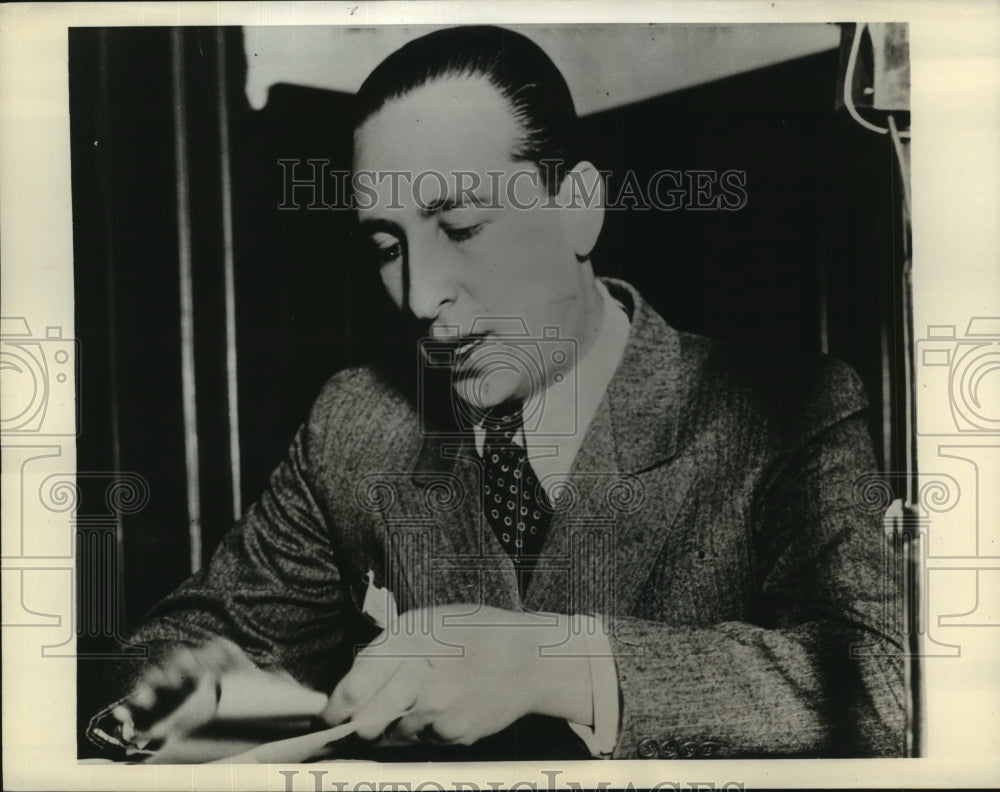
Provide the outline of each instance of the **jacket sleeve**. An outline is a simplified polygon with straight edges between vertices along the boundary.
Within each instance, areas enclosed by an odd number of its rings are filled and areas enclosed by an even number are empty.
[[[777,462],[756,487],[750,527],[755,578],[754,601],[746,619],[693,628],[624,616],[614,619],[612,644],[618,671],[622,709],[615,758],[656,758],[721,756],[902,756],[905,742],[902,650],[889,625],[897,624],[898,594],[888,590],[883,569],[884,538],[879,518],[858,510],[852,500],[852,487],[858,476],[875,468],[864,412],[858,409],[819,428]]]
[[[330,416],[324,414],[321,398],[308,421],[297,433],[284,460],[274,472],[262,496],[228,532],[207,565],[154,607],[129,641],[149,648],[146,660],[117,662],[110,674],[109,692],[116,698],[128,692],[144,664],[157,661],[179,646],[199,644],[215,636],[227,637],[243,648],[258,666],[286,670],[300,681],[319,689],[330,689],[350,666],[354,641],[367,642],[374,633],[372,625],[358,613],[340,570],[331,529],[311,486],[313,460],[319,459]]]

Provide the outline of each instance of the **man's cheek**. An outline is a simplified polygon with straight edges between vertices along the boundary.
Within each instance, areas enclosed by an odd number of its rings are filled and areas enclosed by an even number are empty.
[[[569,248],[562,225],[556,212],[543,210],[525,213],[523,220],[511,236],[515,241],[516,254],[522,263],[522,268],[539,275],[553,274],[552,269],[568,258],[573,258],[568,254]]]
[[[505,288],[513,290],[535,288],[549,280],[551,265],[557,252],[545,234],[530,227],[514,231],[497,253],[503,264],[497,273],[505,283]]]
[[[402,308],[404,303],[402,269],[399,264],[392,264],[381,267],[380,276],[384,287],[387,293],[397,307]]]

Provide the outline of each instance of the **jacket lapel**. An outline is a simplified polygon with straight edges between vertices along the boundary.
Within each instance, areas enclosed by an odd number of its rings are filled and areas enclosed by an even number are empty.
[[[614,614],[627,613],[648,576],[696,478],[697,468],[691,455],[676,457],[678,424],[682,404],[678,336],[627,284],[606,280],[609,290],[631,313],[630,335],[623,357],[592,422],[572,468],[570,482],[561,505],[556,498],[556,515],[536,573],[527,594],[527,606],[533,610]]]
[[[512,563],[483,517],[481,503],[482,464],[469,437],[426,437],[407,481],[400,489],[399,520],[388,522],[398,581],[407,589],[406,609],[461,602],[481,603],[507,609],[518,608],[518,592]]]
[[[606,601],[613,590],[614,567],[612,550],[617,529],[608,496],[623,479],[617,465],[608,405],[606,398],[594,416],[585,441],[573,463],[568,481],[558,484],[552,491],[552,504],[555,512],[541,556],[526,593],[526,607],[531,610],[549,612],[605,612]]]

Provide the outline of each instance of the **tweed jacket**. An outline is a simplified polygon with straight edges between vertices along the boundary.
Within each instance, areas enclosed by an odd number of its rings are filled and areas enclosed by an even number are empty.
[[[884,583],[881,521],[853,505],[852,484],[875,466],[866,424],[864,391],[855,373],[832,359],[772,361],[764,354],[673,330],[629,285],[608,279],[605,284],[631,315],[631,329],[624,356],[586,433],[567,487],[553,500],[556,513],[537,568],[521,604],[513,566],[481,514],[481,466],[471,435],[424,432],[415,402],[370,367],[339,372],[326,384],[263,495],[224,539],[208,566],[158,605],[133,639],[155,649],[220,633],[238,642],[259,664],[284,668],[305,683],[330,691],[350,665],[354,646],[370,641],[376,631],[360,613],[368,569],[392,591],[401,611],[443,603],[481,603],[507,609],[604,615],[618,675],[621,714],[615,758],[730,756],[900,756],[904,749],[904,701],[900,642],[886,630],[899,605]]]

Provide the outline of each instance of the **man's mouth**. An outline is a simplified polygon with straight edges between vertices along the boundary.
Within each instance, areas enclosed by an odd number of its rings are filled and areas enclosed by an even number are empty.
[[[448,366],[455,375],[468,375],[476,365],[474,360],[484,347],[488,346],[488,340],[496,334],[491,331],[487,331],[449,338],[435,338],[423,349],[429,363],[436,368]]]
[[[454,351],[455,366],[460,366],[467,362],[475,350],[482,346],[489,333],[477,333],[461,337],[455,342]]]

